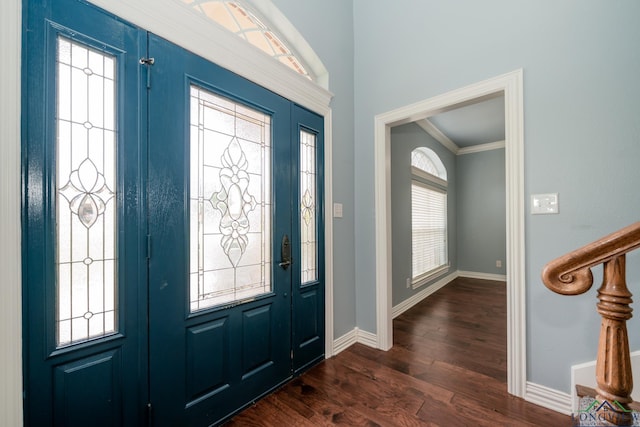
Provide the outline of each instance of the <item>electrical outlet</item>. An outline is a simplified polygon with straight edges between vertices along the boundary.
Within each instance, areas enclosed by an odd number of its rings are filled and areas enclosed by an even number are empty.
[[[410,288],[411,284],[411,280],[412,279],[408,278],[406,280],[406,287],[409,288]]]
[[[501,268],[502,266],[502,261],[500,260],[496,260],[496,266],[497,268]]]

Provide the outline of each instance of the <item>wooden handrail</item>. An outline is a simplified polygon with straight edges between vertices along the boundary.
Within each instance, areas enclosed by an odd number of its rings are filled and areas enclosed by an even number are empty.
[[[600,264],[604,266],[602,286],[598,290],[597,311],[602,317],[596,364],[597,399],[610,402],[610,407],[615,408],[621,405],[624,409],[603,414],[614,425],[629,425],[631,415],[628,407],[633,402],[631,395],[633,384],[626,321],[632,317],[632,295],[626,284],[626,253],[640,247],[640,221],[549,262],[542,271],[542,279],[545,285],[554,292],[565,295],[575,295],[583,293],[590,289],[593,282],[592,267]]]
[[[628,226],[558,258],[548,263],[543,270],[542,279],[545,285],[554,292],[565,295],[576,295],[586,292],[592,286],[593,278],[590,268],[605,262],[640,247],[640,221]]]

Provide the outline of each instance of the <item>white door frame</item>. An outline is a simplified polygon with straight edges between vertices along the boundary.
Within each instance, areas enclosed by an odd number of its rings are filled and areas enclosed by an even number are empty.
[[[523,92],[523,72],[521,69],[471,85],[375,116],[374,155],[375,203],[377,348],[389,350],[393,344],[392,311],[392,277],[390,176],[390,131],[391,127],[420,120],[497,95],[505,95],[505,145],[506,197],[507,337],[507,381],[509,393],[524,398],[526,383],[526,327],[525,304],[524,167]]]

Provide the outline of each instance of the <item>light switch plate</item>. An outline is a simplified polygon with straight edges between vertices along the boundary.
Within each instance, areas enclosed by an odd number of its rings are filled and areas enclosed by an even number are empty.
[[[531,214],[558,214],[559,210],[558,193],[549,193],[545,194],[531,194]]]
[[[340,203],[334,203],[333,206],[333,216],[336,218],[342,218],[343,216],[343,205]]]

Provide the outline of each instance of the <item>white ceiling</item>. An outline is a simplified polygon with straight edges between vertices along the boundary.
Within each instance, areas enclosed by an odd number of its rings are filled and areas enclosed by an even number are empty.
[[[457,146],[462,148],[501,141],[505,141],[505,122],[504,95],[497,97],[480,101],[476,103],[457,108],[428,118],[429,122]]]

